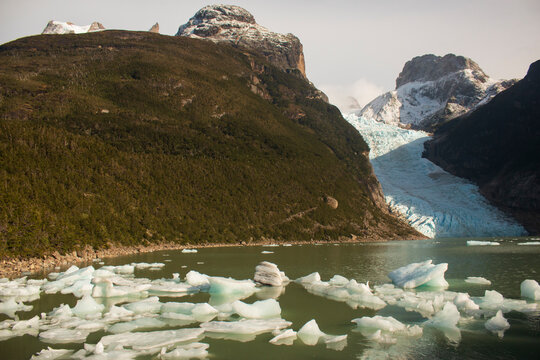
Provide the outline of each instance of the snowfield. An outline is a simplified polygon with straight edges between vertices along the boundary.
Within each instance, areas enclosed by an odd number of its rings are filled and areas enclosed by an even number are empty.
[[[370,147],[370,159],[376,175],[382,186],[386,201],[394,211],[402,215],[416,230],[429,237],[463,237],[518,236],[527,234],[523,227],[489,204],[479,192],[478,187],[464,179],[451,175],[422,156],[424,142],[430,139],[427,133],[420,131],[408,130],[352,114],[343,115],[362,135]]]

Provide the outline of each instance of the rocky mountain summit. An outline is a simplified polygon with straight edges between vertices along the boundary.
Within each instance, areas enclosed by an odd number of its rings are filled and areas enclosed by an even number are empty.
[[[425,144],[424,156],[451,173],[471,180],[478,184],[483,195],[495,205],[513,215],[532,234],[540,234],[540,60],[532,64],[525,78],[496,96],[487,104],[478,108],[443,125],[435,133],[433,139]]]
[[[41,34],[67,34],[74,33],[76,34],[81,33],[85,33],[103,30],[106,28],[100,23],[98,22],[93,22],[92,24],[83,26],[76,25],[70,22],[64,22],[52,20],[51,19]]]
[[[149,30],[149,32],[155,33],[159,33],[159,23],[156,22]]]
[[[299,72],[304,78],[306,77],[303,47],[299,39],[292,34],[281,34],[273,32],[256,23],[255,19],[251,13],[241,7],[232,5],[211,5],[202,8],[185,24],[180,27],[176,35],[202,39],[207,39],[217,42],[227,42],[253,49],[264,56],[269,62],[286,71]]]
[[[452,54],[448,54],[442,57],[433,55],[425,55],[414,58],[407,62],[396,80],[396,89],[381,95],[366,105],[358,114],[385,123],[397,125],[406,125],[425,130],[431,131],[443,122],[464,114],[473,109],[488,102],[494,96],[514,84],[516,80],[502,81],[495,80],[486,75],[478,65],[473,60]]]

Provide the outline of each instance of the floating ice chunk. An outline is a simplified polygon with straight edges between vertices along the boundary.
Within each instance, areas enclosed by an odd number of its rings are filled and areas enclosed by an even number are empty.
[[[39,333],[39,339],[44,342],[54,344],[77,343],[83,343],[86,339],[90,332],[88,331],[75,329],[56,328]]]
[[[528,242],[521,242],[516,245],[540,245],[540,242],[538,241],[530,241]]]
[[[327,348],[333,350],[338,351],[342,351],[347,345],[347,335],[342,335],[336,336],[326,335],[324,338],[324,342]]]
[[[467,277],[467,279],[465,279],[465,282],[473,284],[486,285],[491,285],[491,281],[488,280],[482,277]]]
[[[199,304],[187,303],[167,302],[162,305],[160,312],[164,318],[190,321],[192,320],[197,321],[208,321],[214,318],[218,314],[218,310],[206,303],[197,303]]]
[[[84,318],[92,318],[101,317],[101,314],[105,307],[101,304],[99,304],[89,295],[85,295],[82,299],[78,300],[77,304],[72,310],[73,314],[79,317]]]
[[[32,318],[28,320],[24,320],[16,322],[13,326],[12,329],[13,331],[17,331],[26,329],[31,328],[35,329],[39,329],[39,318],[37,315]]]
[[[300,339],[307,345],[312,346],[318,344],[319,338],[327,335],[321,331],[315,319],[312,319],[305,324],[298,330],[297,334]]]
[[[397,285],[404,288],[415,288],[422,285],[436,287],[449,287],[444,277],[444,274],[448,268],[448,263],[443,263],[436,265],[432,264],[432,260],[428,260],[420,263],[413,263],[397,269],[389,273],[388,277]]]
[[[131,263],[132,266],[135,266],[136,269],[151,269],[155,268],[159,269],[165,266],[165,264],[163,263],[148,263],[143,262],[139,263]]]
[[[273,330],[289,327],[292,323],[282,319],[243,319],[238,321],[214,321],[203,323],[199,326],[205,331],[215,333],[222,333],[244,335],[256,335],[261,333],[275,331]]]
[[[443,310],[435,314],[433,318],[425,322],[425,326],[430,326],[438,329],[442,331],[449,340],[453,342],[459,342],[461,338],[460,330],[456,326],[460,319],[460,314],[457,308],[453,303],[447,302],[444,306]]]
[[[275,252],[271,251],[261,251],[261,254],[272,254]]]
[[[263,261],[256,266],[255,270],[254,281],[264,285],[277,286],[281,286],[289,281],[289,280],[284,273],[280,271],[278,267],[274,264],[266,261]]]
[[[204,330],[200,328],[186,328],[188,329],[167,330],[147,332],[125,333],[103,336],[100,341],[106,349],[113,349],[119,346],[130,348],[134,350],[142,351],[155,350],[159,351],[163,347],[168,347],[177,344],[199,340],[203,334]]]
[[[46,348],[48,349],[43,349],[38,353],[34,355],[29,359],[34,360],[46,360],[63,359],[67,359],[73,352],[73,350],[65,349],[54,349],[50,347]]]
[[[253,294],[256,290],[255,283],[251,280],[236,280],[231,278],[217,277],[207,277],[210,284],[209,292],[212,294]]]
[[[123,307],[112,305],[108,312],[104,314],[103,319],[104,321],[111,322],[122,321],[126,321],[132,318],[134,314],[135,313]]]
[[[479,304],[480,308],[490,310],[497,310],[501,308],[503,304],[504,300],[504,299],[503,295],[494,290],[486,290],[485,293],[484,297],[480,298],[479,300]]]
[[[26,285],[26,283],[19,284],[15,282],[11,282],[9,285],[5,285],[0,287],[0,297],[14,297],[23,298],[27,297],[31,298],[35,296],[39,297],[40,291],[40,286],[36,285]]]
[[[315,273],[312,273],[303,277],[296,279],[297,284],[298,283],[305,284],[309,284],[319,282],[321,282],[321,278],[318,272],[313,272]]]
[[[363,328],[383,331],[390,332],[402,331],[406,329],[405,325],[392,317],[375,316],[373,317],[365,317],[353,319],[351,322],[356,323],[357,327]]]
[[[201,274],[197,271],[191,270],[186,275],[186,281],[189,285],[201,288],[206,288],[210,286],[209,280],[207,275]]]
[[[163,303],[159,302],[159,297],[151,297],[146,299],[139,301],[123,305],[124,308],[137,314],[152,314],[159,313],[163,304]]]
[[[127,265],[115,266],[114,268],[114,272],[118,274],[133,274],[134,272],[135,267],[133,265],[129,265],[125,264]]]
[[[0,303],[0,313],[6,314],[8,316],[12,318],[15,318],[15,313],[21,311],[31,311],[33,307],[32,305],[25,305],[24,303],[15,301],[14,298],[9,298],[9,299],[5,301]]]
[[[487,321],[486,320],[485,327],[486,329],[496,334],[501,338],[504,336],[504,331],[511,327],[508,321],[503,317],[502,312],[503,311],[499,310],[494,317],[493,317]]]
[[[148,290],[151,295],[164,295],[170,297],[177,297],[184,296],[190,293],[194,293],[199,291],[199,287],[194,287],[188,284],[184,283],[177,283],[173,281],[167,281],[165,282],[152,284]]]
[[[199,251],[196,249],[184,249],[180,252],[185,253],[196,253]]]
[[[540,300],[540,286],[537,281],[529,279],[527,279],[522,282],[520,286],[521,293],[521,297],[528,298],[534,300]]]
[[[245,318],[260,319],[266,318],[279,317],[281,313],[281,309],[279,304],[276,300],[272,299],[268,299],[266,300],[257,301],[252,304],[247,304],[243,302],[236,300],[232,305],[234,312]]]
[[[329,280],[329,284],[335,286],[344,286],[348,284],[349,282],[350,281],[346,278],[340,275],[335,275]]]
[[[486,241],[468,240],[467,242],[467,246],[496,246],[501,244],[497,242]]]
[[[265,247],[278,247],[281,245],[277,244],[268,244],[264,245],[261,246]]]
[[[53,294],[63,290],[64,293],[73,293],[81,296],[85,293],[88,293],[88,286],[89,282],[92,278],[95,269],[91,266],[79,269],[77,266],[71,266],[69,269],[62,273],[60,273],[56,276],[54,281],[46,283],[42,286],[43,291],[48,294]],[[63,289],[73,286],[75,286],[67,290]]]
[[[458,293],[455,297],[453,301],[453,302],[459,310],[464,311],[473,310],[477,310],[479,309],[479,305],[474,302],[467,293]]]
[[[108,330],[109,333],[116,334],[121,333],[130,332],[143,329],[145,330],[163,328],[168,324],[155,318],[144,317],[138,319],[127,322],[117,323],[111,326]]]
[[[101,298],[102,297],[106,298],[117,297],[143,297],[147,295],[147,290],[152,286],[150,284],[131,282],[120,277],[114,276],[112,277],[97,277],[92,280],[94,287],[92,292],[92,296]],[[115,283],[123,285],[114,286]]]
[[[167,352],[163,348],[160,355],[160,359],[166,359],[164,360],[173,359],[206,359],[208,355],[208,350],[209,346],[208,344],[196,342],[191,344],[183,345],[176,347],[173,351]]]
[[[66,304],[61,304],[60,306],[53,309],[48,315],[49,317],[54,318],[59,320],[64,319],[66,319],[72,317],[73,315],[72,309]]]
[[[276,331],[272,334],[276,336],[269,341],[271,344],[278,345],[292,345],[294,341],[297,337],[297,333],[291,329],[285,329],[287,330],[280,331]]]

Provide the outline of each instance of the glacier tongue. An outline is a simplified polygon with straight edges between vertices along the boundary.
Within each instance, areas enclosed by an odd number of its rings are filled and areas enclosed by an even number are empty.
[[[403,215],[414,228],[428,237],[509,236],[526,235],[525,230],[518,224],[507,218],[499,211],[488,203],[480,194],[477,187],[465,180],[448,173],[422,156],[424,142],[430,139],[428,134],[421,131],[409,130],[350,114],[344,116],[362,135],[370,147],[370,158],[376,175],[382,186],[386,201],[393,210]]]

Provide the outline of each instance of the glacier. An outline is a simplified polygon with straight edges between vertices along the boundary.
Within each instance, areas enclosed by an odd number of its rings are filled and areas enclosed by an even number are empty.
[[[452,175],[428,160],[422,157],[423,145],[430,137],[427,132],[405,129],[353,114],[344,114],[345,119],[357,129],[370,147],[370,159],[375,173],[380,182],[387,202],[391,210],[405,218],[416,230],[429,237],[459,237],[476,236],[480,237],[503,236],[519,236],[527,234],[523,227],[507,217],[500,211],[488,203],[478,191],[478,187],[466,180]]]

